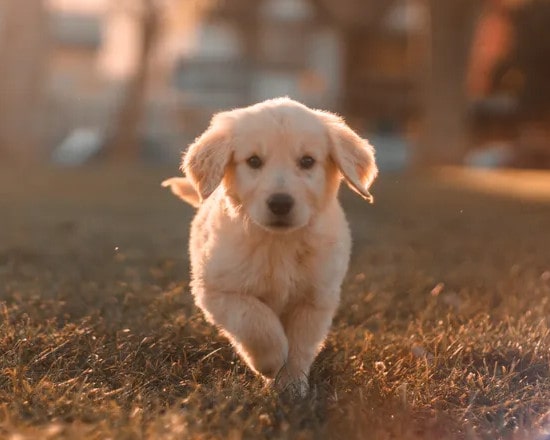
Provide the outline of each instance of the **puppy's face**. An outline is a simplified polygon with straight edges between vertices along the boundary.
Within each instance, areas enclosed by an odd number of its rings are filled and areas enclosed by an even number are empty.
[[[261,111],[246,113],[235,121],[233,128],[233,156],[227,168],[223,184],[231,203],[243,211],[256,223],[264,228],[276,231],[286,231],[302,227],[308,224],[313,216],[323,208],[329,200],[335,196],[339,181],[339,175],[337,169],[329,155],[329,141],[322,122],[313,114],[301,109],[290,108],[282,109],[278,108],[271,111]]]
[[[341,119],[331,114],[312,110],[289,99],[276,99],[246,108],[223,113],[215,116],[210,127],[190,148],[184,159],[183,169],[204,200],[221,184],[230,204],[236,211],[244,214],[261,227],[271,231],[284,232],[304,227],[335,198],[342,174],[351,187],[369,199],[368,187],[376,174],[372,147],[348,128]]]

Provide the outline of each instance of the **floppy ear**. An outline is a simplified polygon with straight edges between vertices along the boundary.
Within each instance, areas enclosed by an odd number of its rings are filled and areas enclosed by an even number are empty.
[[[343,119],[333,114],[325,112],[320,112],[328,129],[328,133],[331,145],[331,156],[345,179],[349,187],[371,203],[373,202],[373,196],[369,193],[369,188],[376,177],[378,173],[374,155],[374,149],[367,140],[363,139],[359,136],[345,123]]]
[[[208,198],[220,184],[224,176],[226,167],[229,162],[232,150],[230,129],[228,121],[224,119],[223,114],[218,114],[213,118],[209,128],[191,144],[183,157],[181,168],[199,195],[201,200]]]

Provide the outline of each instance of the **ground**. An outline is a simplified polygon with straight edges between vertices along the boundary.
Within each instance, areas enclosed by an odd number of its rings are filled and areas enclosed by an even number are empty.
[[[312,394],[299,402],[264,388],[194,306],[188,288],[187,233],[193,211],[158,185],[175,170],[92,168],[74,170],[0,170],[0,438],[132,439],[285,438],[314,439],[446,439],[549,438],[550,420],[550,175],[542,173],[478,172],[451,170],[420,174],[384,173],[373,189],[377,203],[369,206],[349,191],[341,193],[354,235],[354,251],[338,314],[325,347],[314,364],[311,376]]]

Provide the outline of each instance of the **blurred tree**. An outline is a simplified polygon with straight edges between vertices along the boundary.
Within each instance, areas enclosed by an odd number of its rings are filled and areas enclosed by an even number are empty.
[[[519,95],[519,100],[521,115],[524,119],[537,121],[550,119],[550,0],[531,0],[521,7],[518,7],[514,15],[516,39],[514,50],[511,61],[512,68],[518,68],[522,76],[522,84]]]
[[[145,108],[146,91],[149,69],[149,62],[154,45],[159,32],[159,5],[153,0],[139,0],[139,4],[134,3],[127,7],[132,8],[130,12],[136,14],[139,21],[139,37],[137,62],[133,73],[126,83],[123,97],[112,127],[107,146],[110,157],[115,160],[135,160],[139,154],[139,144],[140,140],[139,130]]]
[[[147,89],[150,82],[151,61],[155,52],[157,43],[161,37],[164,24],[163,19],[167,13],[180,13],[195,22],[201,15],[215,4],[215,0],[113,0],[113,7],[125,9],[128,14],[133,14],[138,22],[139,36],[137,58],[133,72],[126,82],[119,109],[113,120],[107,143],[107,153],[112,160],[135,160],[139,157],[141,140],[140,129],[146,108]]]
[[[518,108],[521,127],[518,142],[517,165],[525,167],[542,168],[550,168],[550,18],[550,0],[532,0],[516,9],[514,21],[516,32],[515,46],[511,60],[511,72],[519,75]]]
[[[421,56],[426,62],[425,67],[421,73],[422,95],[421,108],[423,112],[420,135],[414,148],[413,161],[416,166],[424,166],[462,163],[468,144],[468,100],[466,90],[466,81],[468,61],[473,33],[480,2],[476,0],[426,0],[430,18],[430,26],[420,38]]]
[[[372,56],[370,48],[376,44],[376,37],[381,32],[385,18],[390,10],[396,5],[397,0],[341,0],[336,2],[331,0],[310,0],[310,4],[315,8],[319,20],[336,29],[342,38],[343,54],[343,91],[341,99],[341,111],[348,116],[364,115],[366,111],[363,96],[359,97],[364,88],[364,65],[367,64],[367,69],[372,69]],[[365,64],[365,57],[369,62]]]
[[[478,23],[473,44],[469,76],[469,91],[472,98],[477,100],[472,117],[472,130],[478,138],[503,140],[515,146],[510,164],[522,167],[550,167],[550,74],[550,0],[544,0],[487,0],[485,4],[485,10]]]
[[[0,159],[23,163],[36,160],[39,156],[37,151],[40,140],[42,102],[47,68],[48,36],[48,22],[46,9],[42,0],[2,0],[0,7],[1,20],[0,27]]]

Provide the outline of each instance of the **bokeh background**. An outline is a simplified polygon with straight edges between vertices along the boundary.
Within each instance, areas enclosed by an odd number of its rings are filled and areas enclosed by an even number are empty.
[[[547,0],[75,0],[1,0],[0,5],[0,158],[2,162],[78,165],[94,161],[116,161],[175,164],[182,149],[205,128],[213,111],[246,105],[275,96],[287,95],[308,104],[342,113],[354,129],[373,139],[382,169],[444,164],[490,167],[506,166],[546,168],[550,167],[550,6]]]

